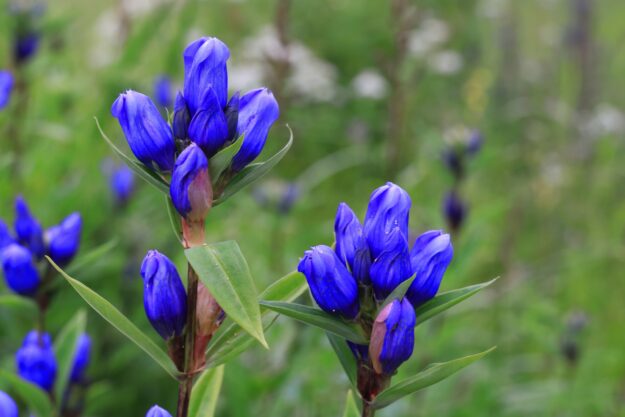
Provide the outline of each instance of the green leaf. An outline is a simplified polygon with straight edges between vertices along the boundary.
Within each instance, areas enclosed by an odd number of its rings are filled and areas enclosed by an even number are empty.
[[[185,251],[186,257],[202,282],[214,297],[226,314],[260,342],[264,346],[268,348],[263,332],[263,326],[261,320],[260,309],[258,305],[256,288],[247,263],[237,243],[233,241],[226,241],[213,244],[190,248]]]
[[[260,178],[272,169],[285,155],[291,147],[293,139],[293,133],[289,126],[287,126],[290,132],[290,137],[286,145],[279,151],[266,161],[249,165],[233,176],[225,187],[219,198],[214,201],[214,206],[222,203],[248,185]]]
[[[417,276],[415,275],[410,278],[404,281],[398,285],[384,301],[378,309],[378,313],[385,308],[388,304],[392,303],[396,299],[400,299],[400,300],[404,297],[410,286]]]
[[[216,366],[225,362],[243,352],[250,346],[254,339],[247,333],[243,331],[239,325],[227,318],[215,335],[209,345],[206,353],[207,359],[207,366]],[[278,280],[265,289],[259,296],[262,299],[292,301],[304,293],[307,287],[306,281],[303,275],[298,272],[292,272]],[[278,314],[261,306],[261,313],[263,328],[266,332],[274,322]]]
[[[436,315],[450,308],[464,300],[474,295],[484,288],[485,288],[495,282],[498,278],[482,283],[469,286],[462,288],[441,293],[432,299],[416,309],[417,325],[421,324]]]
[[[155,343],[116,308],[104,298],[80,282],[70,276],[66,273],[47,256],[45,257],[51,264],[68,282],[76,291],[98,314],[112,325],[121,333],[143,350],[154,360],[171,376],[176,380],[179,374],[174,365],[166,353],[160,348]]]
[[[173,203],[170,196],[166,196],[166,204],[168,212],[168,215],[172,229],[178,241],[182,241],[182,227],[181,218],[179,214],[173,205]]]
[[[224,374],[224,364],[218,367],[209,369],[203,372],[194,385],[189,406],[189,417],[214,417],[215,412]]]
[[[356,403],[352,390],[348,390],[346,398],[345,408],[344,410],[343,417],[360,417],[361,415]]]
[[[275,301],[270,301],[262,300],[260,304],[274,311],[300,321],[317,327],[358,344],[367,344],[368,341],[359,327],[354,324],[348,323],[321,310],[313,307],[299,304]]]
[[[138,176],[157,189],[167,195],[169,195],[169,186],[165,180],[157,173],[136,159],[129,157],[114,144],[103,131],[97,118],[95,118],[96,123],[101,135],[108,144],[113,150]]]
[[[47,393],[42,390],[37,386],[22,379],[18,376],[5,370],[0,369],[0,379],[6,382],[17,395],[27,405],[28,409],[38,417],[48,417],[52,415],[52,405]]]
[[[72,262],[70,266],[68,266],[67,271],[68,274],[72,274],[79,271],[83,268],[91,265],[96,261],[115,247],[118,243],[117,239],[113,239],[103,244],[98,246],[87,253],[78,257],[77,259]]]
[[[80,335],[84,333],[86,324],[86,314],[84,310],[80,310],[63,328],[55,340],[54,346],[55,356],[57,360],[57,377],[55,383],[55,398],[62,398],[68,383],[73,365]]]
[[[229,166],[231,161],[234,156],[240,149],[243,142],[244,136],[241,136],[235,141],[226,147],[221,150],[210,159],[209,166],[211,177],[216,183],[217,180],[226,170]]]
[[[13,308],[28,310],[34,314],[37,312],[37,306],[34,300],[20,296],[12,294],[4,294],[0,296],[0,307]]]
[[[327,337],[341,364],[350,382],[354,388],[357,388],[357,364],[354,355],[344,339],[329,332],[326,332]]]
[[[467,356],[443,363],[435,363],[430,365],[423,371],[383,391],[374,401],[374,408],[380,409],[385,407],[405,396],[413,393],[443,380],[493,351],[497,347],[493,347],[488,350],[477,354]]]

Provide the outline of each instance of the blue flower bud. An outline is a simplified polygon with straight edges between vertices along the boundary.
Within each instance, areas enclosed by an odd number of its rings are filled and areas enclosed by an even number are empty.
[[[336,215],[334,228],[335,232],[336,248],[336,252],[340,259],[348,265],[354,277],[359,281],[367,284],[370,280],[369,275],[369,271],[371,264],[371,258],[368,246],[364,235],[363,228],[357,217],[349,206],[345,203],[341,203],[338,208]]]
[[[388,236],[385,248],[381,254],[377,257],[371,266],[370,271],[371,281],[373,285],[375,296],[379,301],[388,296],[399,284],[409,278],[413,275],[410,256],[407,239],[397,226]]]
[[[243,142],[241,148],[233,158],[232,163],[232,169],[236,172],[238,172],[255,159],[261,152],[265,144],[270,129],[273,124],[279,117],[279,106],[271,91],[265,88],[260,88],[247,93],[241,97],[238,115],[238,135],[243,135]]]
[[[330,247],[323,245],[318,245],[306,251],[298,266],[298,271],[305,275],[313,297],[321,309],[331,314],[340,315],[347,319],[353,319],[358,315],[359,309],[358,286],[356,281]]]
[[[179,214],[187,219],[194,221],[203,221],[212,204],[212,187],[208,172],[208,161],[204,153],[196,144],[192,143],[177,158],[170,184],[170,195],[173,203]]]
[[[86,370],[90,362],[91,350],[91,338],[86,334],[82,334],[78,339],[70,377],[71,382],[76,383],[82,382]]]
[[[38,386],[46,391],[51,391],[57,374],[57,365],[50,337],[47,333],[40,335],[34,330],[28,334],[16,355],[16,362],[17,372],[20,377]]]
[[[20,243],[28,247],[37,258],[41,258],[45,253],[45,248],[42,228],[39,222],[31,213],[26,203],[22,197],[18,196],[15,201],[15,211],[16,215],[14,225],[17,237]]]
[[[436,231],[428,231],[417,238],[411,252],[411,259],[412,267],[416,275],[415,279],[407,291],[406,296],[415,308],[421,305],[435,296],[440,286],[441,281],[444,274],[453,257],[453,248],[451,242],[450,236],[437,229]]]
[[[0,390],[0,416],[5,417],[19,417],[19,413],[18,410],[17,405],[13,399],[6,393]]]
[[[443,212],[446,220],[452,232],[457,232],[462,226],[468,210],[466,205],[455,191],[450,191],[445,197],[443,204]]]
[[[228,103],[224,112],[227,121],[228,129],[228,141],[233,141],[237,139],[238,122],[238,118],[240,103],[240,95],[237,91],[230,99]]]
[[[35,32],[29,32],[22,34],[18,35],[14,41],[13,50],[14,57],[16,62],[21,63],[25,62],[33,56],[37,52],[39,45],[40,37],[39,33]]]
[[[473,130],[470,135],[468,141],[467,145],[466,150],[469,155],[474,155],[478,153],[482,146],[483,142],[483,136],[481,132],[477,130]]]
[[[13,243],[15,243],[15,241],[11,234],[8,226],[1,219],[0,222],[0,255],[2,251],[2,250],[8,246]]]
[[[392,375],[401,364],[411,357],[414,347],[414,328],[416,321],[415,310],[408,300],[404,298],[402,301],[396,300],[386,306],[378,315],[373,325],[369,350],[372,363],[376,373],[381,374]]]
[[[188,134],[189,138],[204,150],[208,157],[213,156],[225,144],[228,139],[228,122],[220,104],[214,91],[211,87],[208,87],[199,108],[198,109],[191,120],[188,130]]]
[[[155,405],[147,412],[146,417],[172,417],[170,413],[164,409],[156,405]]]
[[[129,199],[133,192],[135,187],[135,178],[133,172],[127,165],[123,164],[111,171],[109,182],[110,187],[117,203],[121,205],[125,204]]]
[[[175,146],[171,129],[159,112],[157,108],[148,96],[134,91],[129,90],[120,95],[113,104],[111,110],[112,115],[117,118],[132,151],[139,161],[151,168],[155,163],[161,171],[170,171],[173,167],[175,156]]]
[[[154,96],[158,104],[162,107],[167,108],[171,106],[173,99],[173,91],[171,81],[169,77],[165,75],[160,75],[162,76],[157,77],[154,83]]]
[[[2,251],[1,257],[2,267],[4,274],[6,285],[13,291],[24,296],[33,296],[37,292],[40,282],[39,274],[33,260],[32,253],[24,247],[17,244],[11,244]]]
[[[163,339],[167,340],[174,336],[181,336],[186,323],[187,309],[187,298],[183,284],[174,264],[165,256],[155,250],[150,250],[143,261],[141,268],[141,275],[144,281],[144,306],[146,314],[153,327]]]
[[[46,239],[48,243],[48,254],[53,261],[60,265],[64,265],[70,262],[77,252],[79,248],[81,236],[82,224],[81,214],[77,213],[73,213],[68,216],[59,224],[50,228],[46,232]]]
[[[373,259],[377,258],[385,248],[385,244],[387,237],[394,229],[399,227],[400,231],[404,236],[408,236],[408,229],[409,213],[411,205],[411,200],[407,192],[400,187],[388,181],[384,186],[377,188],[371,195],[365,218],[364,227],[364,231],[371,253]]]
[[[0,72],[0,109],[3,109],[9,102],[10,97],[13,87],[14,83],[14,79],[10,71],[2,70]]]
[[[188,136],[188,128],[190,123],[191,117],[190,113],[183,95],[179,92],[176,97],[174,108],[173,129],[174,137],[178,139],[185,140]]]
[[[208,37],[204,37],[188,45],[183,54],[185,71],[185,76],[183,92],[191,114],[193,114],[200,109],[203,98],[206,92],[209,87],[213,89],[221,110],[226,106],[228,87],[228,76],[226,63],[230,56],[228,48],[223,42],[216,38]]]

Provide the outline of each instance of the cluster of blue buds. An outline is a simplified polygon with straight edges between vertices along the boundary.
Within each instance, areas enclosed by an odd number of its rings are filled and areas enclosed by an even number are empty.
[[[13,399],[6,393],[0,390],[0,416],[5,417],[19,417],[19,411],[17,405]]]
[[[131,90],[121,94],[113,104],[111,112],[118,120],[132,152],[144,165],[165,175],[171,174],[170,194],[175,208],[184,219],[195,222],[204,218],[215,197],[212,186],[230,178],[254,160],[263,149],[270,129],[279,116],[278,104],[271,92],[265,88],[256,89],[241,96],[237,93],[228,99],[228,82],[227,63],[230,53],[226,45],[217,38],[204,37],[190,44],[184,51],[184,86],[175,99],[172,126],[167,123],[156,106],[148,96]],[[208,168],[210,159],[222,149],[237,140],[241,140],[240,149],[233,157],[226,171],[221,173],[220,178],[211,178]],[[158,102],[164,103],[161,96],[164,83],[160,82],[157,95]]]
[[[437,230],[425,232],[418,237],[410,249],[408,242],[408,227],[411,198],[402,188],[390,182],[372,192],[363,225],[345,202],[339,205],[335,222],[336,249],[321,245],[306,251],[297,269],[305,275],[313,297],[320,308],[329,313],[359,323],[370,336],[369,346],[349,344],[359,361],[369,363],[377,374],[389,376],[412,355],[414,343],[413,329],[416,322],[415,310],[436,295],[443,276],[453,257],[453,250],[449,235]],[[391,300],[386,299],[400,284],[415,276],[404,297]]]
[[[14,84],[14,78],[11,72],[7,70],[0,70],[0,110],[1,110],[8,105],[13,88]]]
[[[24,340],[21,347],[16,354],[16,366],[18,375],[22,378],[38,386],[45,391],[51,391],[54,385],[57,373],[57,364],[51,339],[49,334],[32,331],[27,334]]]
[[[82,224],[80,213],[72,213],[59,224],[44,230],[38,220],[32,215],[28,206],[22,197],[18,196],[15,202],[15,216],[14,227],[15,235],[13,235],[6,224],[0,219],[0,261],[8,287],[18,294],[26,296],[34,296],[40,287],[41,279],[37,265],[46,254],[60,265],[67,265],[73,258],[79,249]]]
[[[144,306],[147,317],[154,328],[164,340],[169,340],[174,337],[182,335],[185,327],[187,315],[187,296],[180,276],[173,262],[164,255],[155,250],[150,250],[143,261],[141,268],[141,274],[144,284]]]

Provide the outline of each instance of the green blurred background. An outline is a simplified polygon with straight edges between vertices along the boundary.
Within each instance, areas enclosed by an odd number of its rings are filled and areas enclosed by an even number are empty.
[[[112,240],[117,245],[101,258],[73,274],[105,296],[157,340],[144,315],[139,265],[146,251],[155,248],[183,265],[183,256],[170,227],[163,198],[137,178],[137,189],[126,207],[115,207],[101,164],[114,155],[96,130],[94,115],[111,138],[126,148],[121,131],[108,110],[119,93],[130,88],[152,95],[155,78],[166,73],[178,85],[182,84],[182,48],[201,35],[217,36],[231,47],[230,90],[266,85],[273,89],[281,105],[281,119],[271,132],[265,155],[280,148],[288,136],[287,123],[294,130],[295,144],[282,162],[262,181],[211,212],[207,223],[208,241],[238,240],[260,289],[296,267],[300,255],[311,245],[332,242],[334,213],[339,202],[345,201],[363,215],[371,190],[391,179],[408,190],[413,199],[411,226],[415,233],[447,226],[440,205],[453,180],[440,160],[443,150],[478,128],[484,136],[483,150],[469,162],[461,193],[471,208],[463,228],[453,239],[456,254],[441,288],[450,289],[501,277],[493,287],[417,330],[414,356],[400,371],[397,381],[429,364],[498,346],[493,354],[451,378],[380,412],[379,416],[625,416],[625,290],[622,259],[625,226],[624,145],[625,3],[618,0],[398,0],[376,1],[338,0],[140,0],[106,1],[50,0],[39,22],[42,35],[39,53],[20,70],[27,86],[28,103],[16,113],[15,103],[0,113],[0,218],[13,221],[12,199],[21,192],[44,225],[53,225],[72,211],[80,211],[85,221],[81,254]],[[269,416],[340,416],[349,383],[322,332],[281,317],[268,333],[270,352],[257,345],[227,365],[217,416],[226,417]],[[153,403],[175,410],[176,385],[159,367],[90,310],[88,329],[96,344],[89,373],[93,380],[84,416],[142,416]],[[17,308],[0,309],[0,367],[13,370],[13,354],[33,322],[32,310]],[[85,304],[65,283],[50,310],[49,327],[53,335]],[[4,1],[0,14],[0,69],[10,66],[10,43],[13,20]],[[276,203],[293,181],[301,191],[291,210],[277,210]]]

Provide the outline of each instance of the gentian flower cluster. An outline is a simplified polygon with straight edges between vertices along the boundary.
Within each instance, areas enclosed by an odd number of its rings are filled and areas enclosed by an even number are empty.
[[[0,70],[0,110],[1,110],[8,105],[13,88],[14,84],[14,78],[11,72],[7,70]]]
[[[0,260],[7,286],[16,293],[25,296],[35,296],[43,279],[40,274],[43,256],[47,255],[57,263],[61,265],[67,265],[73,258],[79,249],[82,224],[80,213],[73,213],[68,216],[59,224],[44,230],[39,222],[32,214],[24,199],[20,196],[15,199],[15,215],[14,228],[15,234],[12,234],[7,225],[0,219]]]
[[[466,218],[468,211],[468,206],[461,196],[460,191],[461,185],[465,181],[466,173],[466,168],[469,159],[475,156],[481,149],[483,142],[483,136],[479,131],[473,130],[466,139],[466,140],[448,148],[443,153],[442,157],[445,167],[451,172],[454,182],[453,187],[444,197],[442,205],[442,211],[449,227],[452,232],[459,232]]]
[[[227,63],[230,53],[226,45],[218,39],[205,37],[190,44],[184,51],[184,86],[175,99],[173,121],[171,127],[164,119],[156,106],[148,96],[131,90],[125,92],[114,102],[111,111],[118,120],[131,150],[141,163],[167,177],[171,174],[170,195],[174,206],[187,223],[200,223],[222,190],[213,188],[220,178],[212,178],[208,169],[210,159],[222,149],[236,141],[241,140],[240,149],[234,154],[226,171],[220,175],[222,181],[241,171],[259,155],[265,144],[269,130],[280,114],[278,105],[271,91],[265,88],[253,90],[241,96],[237,93],[228,99],[228,82]]]
[[[40,333],[36,331],[32,331],[27,334],[24,340],[21,347],[17,352],[15,357],[17,372],[20,377],[38,386],[45,391],[52,391],[57,374],[57,364],[50,335],[46,333]]]
[[[414,310],[436,296],[443,276],[453,257],[453,250],[449,235],[437,230],[426,232],[419,236],[410,248],[408,240],[408,227],[411,198],[402,188],[390,182],[372,192],[363,225],[345,202],[339,205],[335,222],[336,249],[321,244],[306,251],[297,269],[305,275],[313,297],[320,308],[330,314],[358,323],[370,337],[369,346],[350,344],[353,352],[361,365],[374,372],[374,378],[390,378],[397,368],[412,355],[414,344],[413,329],[417,319]],[[386,300],[396,288],[411,277],[415,277],[404,296]],[[365,396],[373,396],[376,392],[360,392]]]

